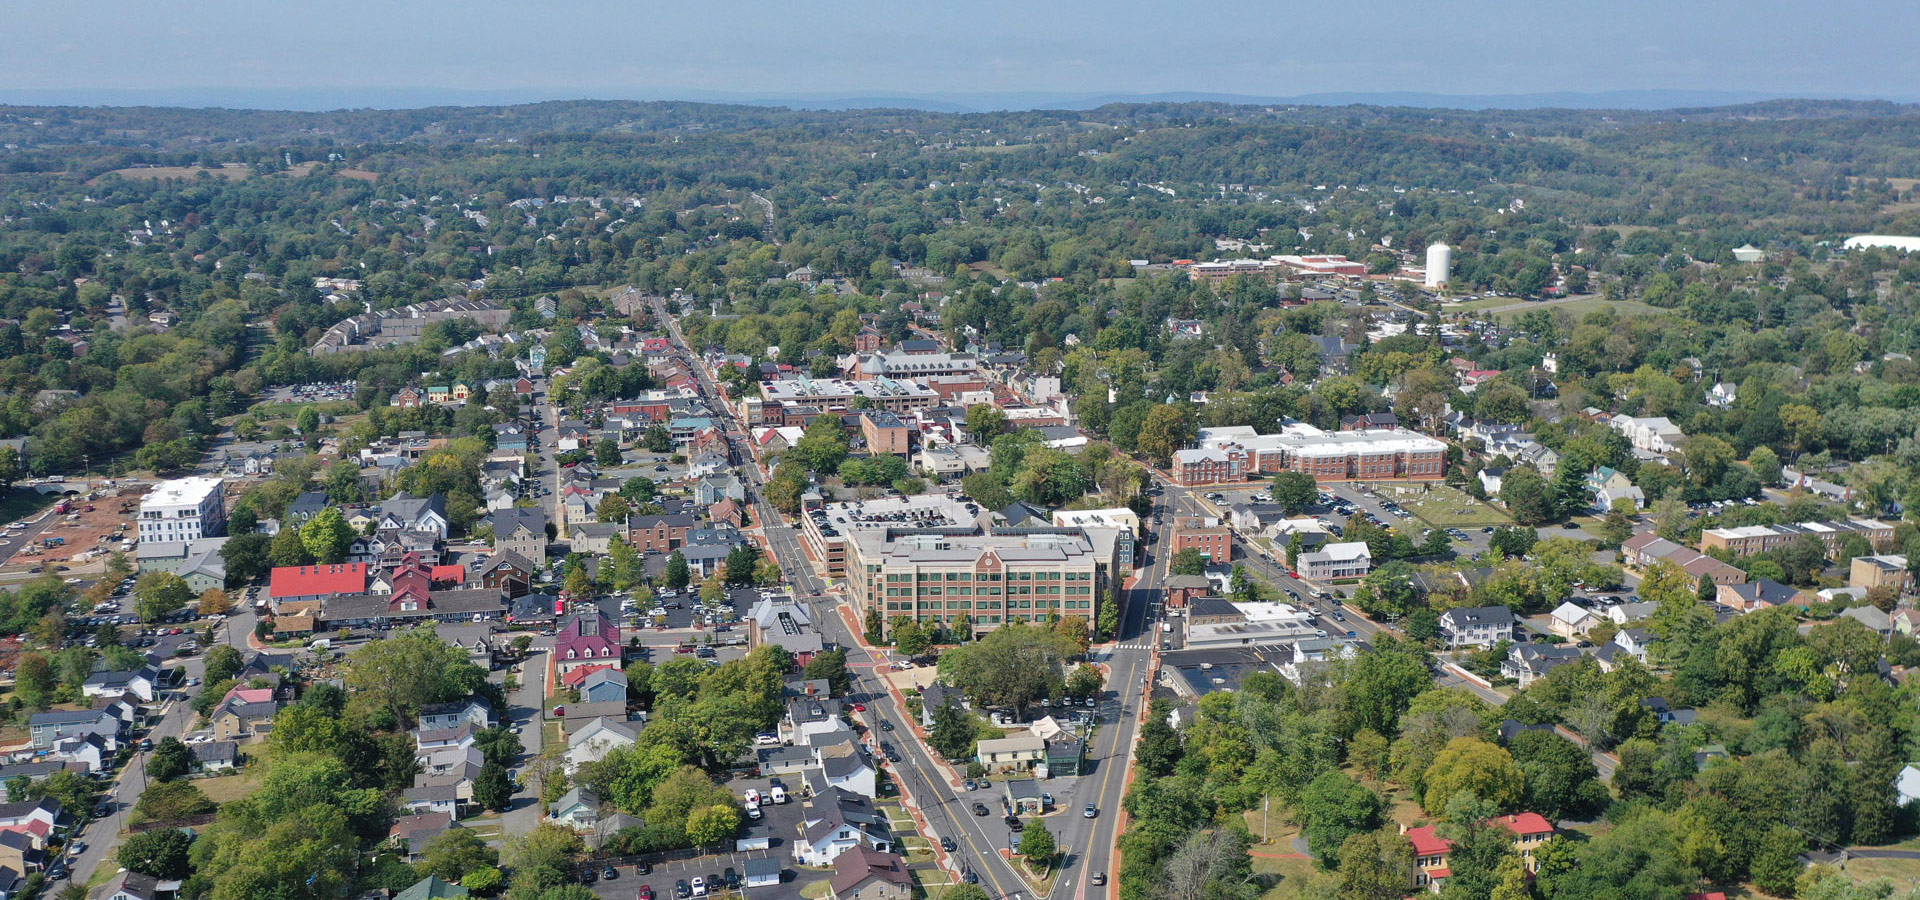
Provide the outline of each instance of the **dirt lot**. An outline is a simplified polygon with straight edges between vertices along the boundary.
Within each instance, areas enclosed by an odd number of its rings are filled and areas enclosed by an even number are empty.
[[[93,548],[118,549],[118,539],[102,540],[114,534],[117,528],[125,524],[127,536],[138,533],[133,524],[139,501],[147,488],[141,486],[128,489],[112,497],[105,492],[93,501],[74,497],[74,511],[62,517],[40,535],[42,540],[48,537],[65,538],[65,543],[40,552],[24,549],[6,561],[6,565],[29,566],[39,563],[74,567],[105,561],[107,553],[77,564],[74,560]],[[123,504],[129,508],[122,512]],[[86,511],[90,505],[94,511]]]

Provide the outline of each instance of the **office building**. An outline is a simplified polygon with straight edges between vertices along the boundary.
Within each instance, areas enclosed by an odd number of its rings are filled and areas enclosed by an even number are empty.
[[[142,499],[138,518],[140,540],[143,544],[192,541],[224,534],[226,520],[223,492],[223,480],[216,477],[189,477],[162,482]]]

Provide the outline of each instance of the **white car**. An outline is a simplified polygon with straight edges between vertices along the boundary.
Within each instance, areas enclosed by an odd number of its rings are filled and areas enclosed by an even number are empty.
[[[703,897],[707,895],[707,886],[703,877],[696,876],[691,879],[690,886],[693,897]]]

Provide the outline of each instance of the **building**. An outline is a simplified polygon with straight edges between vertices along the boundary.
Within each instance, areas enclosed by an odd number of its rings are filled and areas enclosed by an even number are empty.
[[[834,873],[829,882],[831,900],[910,900],[914,882],[904,860],[896,854],[869,850],[856,845],[834,859]]]
[[[1029,734],[1017,734],[1006,738],[981,740],[976,743],[976,761],[990,772],[1028,771],[1046,760],[1046,741],[1037,735]]]
[[[1696,590],[1702,578],[1719,585],[1741,584],[1747,581],[1746,573],[1734,566],[1662,538],[1652,531],[1637,534],[1621,545],[1621,551],[1628,565],[1644,570],[1661,561],[1669,562],[1682,570]]]
[[[1551,634],[1570,639],[1577,639],[1602,620],[1590,610],[1566,600],[1549,614],[1549,629]]]
[[[546,511],[540,508],[511,508],[495,511],[492,515],[494,549],[513,552],[536,565],[544,567],[547,561],[548,527]]]
[[[1679,451],[1683,445],[1686,437],[1680,428],[1664,417],[1612,416],[1606,424],[1625,435],[1634,448],[1648,453],[1664,455]]]
[[[607,664],[620,665],[622,658],[620,629],[607,614],[596,607],[587,607],[585,611],[577,612],[562,620],[556,630],[554,656],[556,670],[561,674],[586,665]]]
[[[1508,658],[1501,663],[1501,675],[1517,682],[1520,687],[1524,688],[1560,666],[1580,660],[1582,651],[1575,646],[1540,643],[1515,644],[1510,648]]]
[[[1874,519],[1853,519],[1844,521],[1812,522],[1777,525],[1763,525],[1708,529],[1702,532],[1700,550],[1703,554],[1718,547],[1737,557],[1778,549],[1806,537],[1812,537],[1820,542],[1827,556],[1832,557],[1838,552],[1839,539],[1845,534],[1856,534],[1866,539],[1870,545],[1877,548],[1890,544],[1893,539],[1893,526]]]
[[[1449,647],[1487,647],[1512,638],[1516,620],[1511,610],[1505,606],[1485,606],[1487,607],[1457,608],[1448,610],[1439,617],[1440,635]]]
[[[1300,577],[1310,581],[1328,581],[1360,578],[1371,572],[1371,560],[1368,545],[1363,542],[1328,543],[1321,551],[1298,554],[1297,561]]]
[[[1175,452],[1173,471],[1175,479],[1187,486],[1240,481],[1249,473],[1299,472],[1311,475],[1318,481],[1436,480],[1445,476],[1446,443],[1402,428],[1365,428],[1329,433],[1302,423],[1288,423],[1280,433],[1262,435],[1249,426],[1201,429],[1197,448]]]
[[[886,814],[874,808],[869,799],[845,790],[830,789],[805,800],[801,815],[802,825],[800,839],[795,842],[795,859],[803,865],[822,866],[832,864],[843,854],[857,848],[889,854],[895,846]]]
[[[902,616],[923,623],[952,627],[964,617],[975,631],[990,630],[1004,623],[1044,621],[1054,615],[1082,619],[1092,628],[1105,582],[1102,574],[1112,560],[1101,561],[1092,541],[1084,534],[1061,529],[1011,529],[1014,533],[946,535],[916,531],[886,533],[883,543],[871,556],[860,552],[849,578],[853,599],[861,617],[868,609],[879,611],[885,623]]]
[[[1450,878],[1449,857],[1454,845],[1447,839],[1440,836],[1432,826],[1407,829],[1402,825],[1404,835],[1413,846],[1415,886],[1439,894],[1446,879]],[[1515,815],[1502,816],[1493,820],[1513,833],[1515,848],[1530,873],[1539,871],[1535,852],[1556,834],[1553,825],[1537,813],[1526,812]]]
[[[368,586],[368,567],[364,562],[325,565],[275,567],[270,571],[269,597],[276,610],[283,604],[325,600],[331,596],[364,593]]]
[[[787,407],[809,407],[820,411],[853,410],[856,400],[864,400],[868,409],[899,413],[936,406],[940,399],[936,391],[913,382],[880,375],[854,380],[805,378],[777,380],[762,383],[759,401],[742,401],[742,418],[748,425],[782,425],[803,423],[787,421],[780,411]],[[770,421],[775,416],[781,421]]]
[[[1851,560],[1848,586],[1869,589],[1882,586],[1891,587],[1898,595],[1907,593],[1912,590],[1913,581],[1907,558],[1900,555],[1875,555],[1855,558]]]
[[[1175,520],[1172,538],[1172,550],[1176,554],[1189,549],[1197,550],[1210,564],[1223,564],[1232,562],[1233,538],[1232,529],[1217,517],[1184,517]]]
[[[140,501],[138,538],[142,544],[186,542],[224,534],[226,518],[223,493],[223,480],[216,477],[190,477],[165,481],[158,485]]]
[[[887,411],[870,411],[861,412],[859,425],[869,454],[879,455],[911,456],[911,429],[897,414]]]

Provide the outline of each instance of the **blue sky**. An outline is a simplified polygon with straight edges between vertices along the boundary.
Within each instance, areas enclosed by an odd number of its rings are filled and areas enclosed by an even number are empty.
[[[1453,95],[1640,90],[1724,91],[1797,96],[1920,97],[1920,57],[1907,45],[1920,30],[1920,3],[1871,0],[1704,2],[1697,0],[1374,2],[1063,0],[928,2],[733,0],[658,2],[367,0],[297,4],[276,0],[94,0],[10,4],[0,35],[0,100],[58,96],[150,96],[163,103],[199,94],[302,93],[378,105],[380,97],[462,97],[492,92],[511,99],[1052,94],[1210,92],[1279,97],[1330,92],[1420,91]]]

